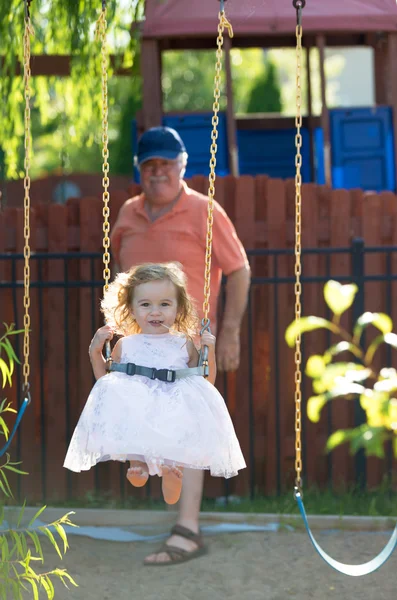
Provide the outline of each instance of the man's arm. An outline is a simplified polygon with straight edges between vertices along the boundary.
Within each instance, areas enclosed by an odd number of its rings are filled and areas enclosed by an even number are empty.
[[[223,319],[217,343],[217,362],[219,370],[224,371],[233,371],[237,369],[239,365],[240,355],[240,335],[241,323],[246,309],[250,284],[251,274],[249,264],[232,273],[227,277],[226,288],[226,299]]]

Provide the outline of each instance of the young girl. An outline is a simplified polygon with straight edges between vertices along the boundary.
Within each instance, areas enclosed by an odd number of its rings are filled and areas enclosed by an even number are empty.
[[[215,337],[207,331],[202,334],[201,344],[208,346],[209,379],[195,373],[199,356],[191,337],[196,333],[197,321],[192,302],[187,292],[185,277],[178,265],[172,264],[147,264],[132,268],[129,272],[119,274],[109,288],[102,302],[102,308],[107,324],[96,332],[89,349],[94,374],[97,379],[74,432],[63,466],[73,471],[88,470],[98,462],[110,460],[130,461],[127,477],[132,485],[138,487],[145,485],[150,474],[162,477],[162,490],[165,501],[171,505],[178,501],[182,486],[183,468],[209,469],[213,476],[233,477],[246,466],[224,400],[213,385],[216,378]],[[112,339],[114,333],[124,336],[116,343],[112,355],[114,372],[107,373],[102,351],[106,341]],[[174,380],[174,371],[178,378]]]

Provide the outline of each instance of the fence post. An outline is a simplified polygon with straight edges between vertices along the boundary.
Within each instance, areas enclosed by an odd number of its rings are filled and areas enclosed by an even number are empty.
[[[365,280],[365,246],[363,238],[353,238],[351,246],[352,262],[352,276],[354,283],[358,286],[358,291],[353,306],[353,323],[355,323],[359,316],[363,314],[364,310],[364,302],[365,292],[364,288]],[[364,450],[362,449],[355,454],[355,474],[356,482],[360,488],[365,488],[367,475],[366,470],[366,458]],[[366,423],[366,415],[360,404],[359,398],[356,398],[354,406],[354,426],[357,427]]]

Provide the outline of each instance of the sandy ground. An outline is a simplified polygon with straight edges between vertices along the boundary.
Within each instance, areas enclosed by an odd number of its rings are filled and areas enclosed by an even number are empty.
[[[204,537],[210,551],[208,555],[178,566],[162,568],[148,568],[142,566],[142,561],[148,553],[157,548],[158,544],[144,542],[128,543],[97,541],[83,537],[69,536],[71,548],[62,563],[55,558],[46,560],[45,570],[57,566],[67,568],[80,586],[69,591],[57,584],[56,600],[281,600],[314,598],[320,600],[336,599],[387,600],[395,599],[397,578],[397,551],[379,571],[366,577],[352,578],[339,574],[329,567],[318,557],[305,533],[284,531],[279,533],[242,533],[208,536]],[[338,560],[356,563],[368,561],[380,551],[387,539],[383,533],[336,532],[316,535],[325,550]],[[47,558],[52,554],[47,547]]]

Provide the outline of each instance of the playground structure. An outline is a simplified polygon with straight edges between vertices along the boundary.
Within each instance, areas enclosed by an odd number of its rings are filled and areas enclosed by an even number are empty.
[[[23,301],[24,313],[24,334],[23,395],[14,429],[3,450],[7,449],[18,427],[25,409],[30,402],[30,343],[31,305],[30,288],[31,283],[30,264],[31,253],[30,234],[30,179],[29,175],[31,144],[30,135],[30,37],[32,33],[29,10],[30,0],[25,0],[24,68],[25,134],[24,222],[23,226],[24,246],[23,250],[24,266],[24,297]],[[381,553],[372,560],[361,565],[350,565],[337,562],[322,550],[311,533],[303,504],[302,481],[302,458],[303,454],[302,441],[302,355],[301,336],[297,334],[294,361],[295,405],[295,484],[294,493],[309,536],[314,546],[320,555],[330,566],[347,575],[356,576],[367,574],[379,568],[390,556],[397,544],[397,525],[389,541]],[[298,325],[302,312],[303,289],[302,258],[302,154],[301,74],[302,66],[302,10],[305,6],[305,0],[293,0],[293,4],[296,9],[296,57],[297,61],[296,82],[296,127],[295,144],[296,148],[294,245],[295,269],[295,320]],[[219,19],[217,45],[217,56],[210,154],[211,152],[208,198],[208,213],[204,286],[205,301],[203,307],[202,332],[211,324],[208,318],[210,290],[209,286],[212,243],[212,215],[215,190],[215,173],[218,131],[217,133],[219,107],[221,62],[224,30],[226,26],[231,36],[231,27],[225,16],[224,9],[224,0],[221,0]],[[106,2],[103,1],[101,14],[97,24],[97,32],[102,42],[102,117],[103,195],[102,199],[103,265],[104,291],[107,290],[110,277],[110,244],[109,233],[110,229],[108,161],[108,115],[106,29]],[[325,136],[325,159],[327,183],[331,177],[330,146],[329,139]],[[250,360],[249,381],[252,388],[252,361]],[[249,331],[252,335],[252,316],[249,309]],[[110,363],[110,344],[107,344],[106,357]],[[237,168],[236,156],[237,148],[235,147],[233,168]],[[69,373],[69,365],[64,365],[67,378]],[[205,373],[206,357],[204,352],[203,364]],[[69,359],[69,347],[65,351],[66,358]],[[68,407],[69,398],[66,392],[66,402]]]
[[[308,93],[308,115],[303,120],[303,181],[332,184],[336,188],[361,188],[372,191],[396,190],[395,174],[397,167],[397,31],[397,6],[394,0],[377,0],[373,2],[350,0],[334,0],[327,2],[307,2],[305,9],[305,32],[306,66]],[[256,2],[228,0],[225,6],[235,33],[233,39],[225,38],[225,61],[227,108],[225,114],[221,116],[218,155],[218,174],[266,174],[272,177],[294,177],[292,158],[293,153],[294,118],[263,116],[236,119],[233,106],[233,84],[230,55],[231,48],[291,48],[295,46],[294,19],[290,0],[273,0],[269,2]],[[204,0],[187,11],[184,0],[169,0],[165,3],[147,2],[146,18],[142,26],[142,41],[143,109],[137,124],[138,134],[148,127],[163,124],[175,127],[183,135],[190,157],[188,175],[206,174],[208,147],[204,133],[210,127],[211,114],[164,114],[162,106],[161,66],[163,53],[169,50],[201,50],[214,48],[213,26],[214,0]],[[376,107],[329,110],[326,99],[326,81],[324,69],[325,48],[367,46],[373,48]],[[318,47],[320,58],[322,112],[320,118],[313,116],[311,108],[312,84],[309,69],[311,50]]]

